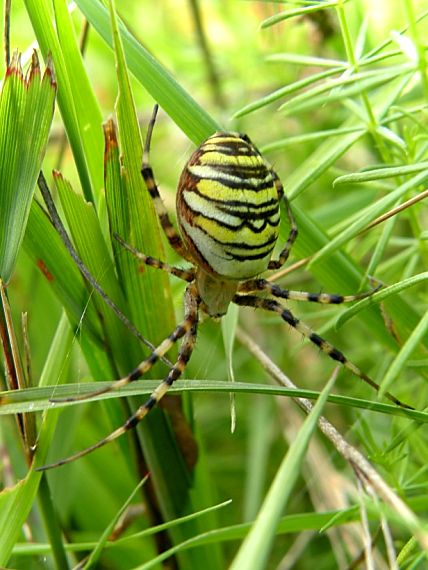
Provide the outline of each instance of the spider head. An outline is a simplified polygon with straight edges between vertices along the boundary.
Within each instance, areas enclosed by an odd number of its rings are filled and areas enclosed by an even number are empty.
[[[201,308],[212,318],[218,318],[226,314],[228,307],[238,288],[239,282],[225,279],[216,276],[201,269],[199,269],[196,275],[196,283],[201,300]]]

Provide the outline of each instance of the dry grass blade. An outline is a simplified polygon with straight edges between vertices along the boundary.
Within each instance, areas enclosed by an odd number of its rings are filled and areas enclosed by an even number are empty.
[[[428,196],[428,189],[427,189],[410,199],[406,201],[402,204],[394,208],[388,212],[378,217],[365,227],[360,233],[361,234],[376,226],[397,214],[402,211],[408,208],[418,202],[424,199]]]
[[[423,549],[428,553],[428,533],[422,529],[416,516],[413,512],[385,481],[363,454],[351,445],[325,417],[321,416],[318,423],[319,429],[335,447],[337,451],[350,465],[367,488],[373,492],[395,511],[407,527],[411,530]],[[286,376],[264,352],[242,329],[237,327],[237,338],[251,353],[259,362],[270,376],[278,383],[289,388],[298,388],[295,384]],[[307,415],[313,408],[313,404],[305,398],[292,398]]]

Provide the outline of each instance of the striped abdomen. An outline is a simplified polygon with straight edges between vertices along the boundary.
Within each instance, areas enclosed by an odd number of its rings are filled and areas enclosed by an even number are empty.
[[[278,236],[279,226],[279,192],[280,184],[277,176],[247,136],[234,133],[218,132],[207,139],[193,154],[184,169],[179,182],[177,197],[178,220],[185,244],[197,264],[209,273],[231,279],[240,280],[260,274],[266,270]]]

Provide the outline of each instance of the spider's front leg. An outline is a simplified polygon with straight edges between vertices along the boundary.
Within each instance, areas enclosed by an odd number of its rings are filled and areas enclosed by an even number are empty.
[[[188,282],[192,282],[195,278],[195,269],[182,269],[178,267],[172,266],[156,258],[144,254],[123,240],[118,234],[114,234],[115,239],[127,250],[135,257],[144,264],[164,271],[181,279]]]
[[[298,301],[313,302],[323,304],[340,304],[363,299],[371,296],[383,286],[379,282],[372,290],[353,295],[344,295],[325,293],[313,293],[283,289],[277,285],[261,278],[248,280],[241,283],[238,289],[238,293],[249,293],[259,291],[265,291],[274,296],[280,298]]]
[[[151,140],[158,110],[157,103],[154,107],[151,119],[148,128],[143,151],[143,160],[141,169],[141,173],[153,203],[157,215],[162,228],[168,241],[171,246],[180,256],[188,261],[192,261],[184,244],[181,237],[174,227],[169,217],[169,215],[160,195],[158,187],[155,180],[154,173],[149,161],[150,148]]]
[[[158,361],[162,355],[166,353],[179,338],[184,338],[177,359],[166,377],[151,394],[145,403],[141,405],[127,421],[109,435],[91,446],[66,458],[54,463],[37,468],[38,471],[43,471],[69,463],[90,453],[116,439],[136,426],[164,396],[170,387],[182,374],[191,355],[196,341],[198,314],[200,300],[196,285],[191,282],[186,289],[185,296],[185,318],[176,328],[152,353],[148,358],[141,362],[137,368],[126,377],[113,383],[110,387],[95,393],[100,394],[120,388],[138,379]],[[64,399],[66,401],[72,401],[90,398],[93,394],[87,396]]]
[[[378,392],[381,387],[349,360],[340,350],[335,347],[328,341],[324,339],[316,333],[307,325],[294,316],[289,310],[285,308],[277,301],[273,299],[266,299],[253,295],[242,294],[242,290],[245,289],[246,283],[252,283],[249,281],[242,284],[238,294],[236,294],[232,301],[238,305],[263,309],[267,311],[277,313],[283,320],[318,347],[333,360],[340,363],[354,374],[368,384]],[[404,403],[389,392],[384,392],[385,397],[398,406],[408,409],[413,409],[412,407]],[[267,282],[267,286],[265,290],[269,291],[271,284]]]

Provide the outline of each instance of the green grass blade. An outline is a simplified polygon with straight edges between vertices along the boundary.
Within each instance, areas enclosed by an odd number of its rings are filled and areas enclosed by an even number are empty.
[[[226,356],[228,378],[230,382],[235,382],[235,377],[233,365],[233,350],[239,313],[237,305],[232,305],[229,309],[227,314],[222,319],[221,323],[224,347]],[[236,408],[234,395],[233,392],[230,396],[231,420],[231,433],[234,433],[236,426]]]
[[[382,381],[379,393],[380,396],[386,392],[404,368],[412,354],[421,346],[421,342],[424,337],[428,340],[428,310],[422,317],[419,323],[403,345],[388,369]]]
[[[312,67],[342,68],[345,69],[348,65],[346,61],[342,60],[326,59],[328,58],[311,56],[293,53],[280,53],[278,54],[274,54],[266,57],[266,61],[271,62],[281,62],[307,66]]]
[[[88,305],[89,295],[79,271],[47,216],[38,203],[34,202],[31,207],[26,235],[24,241],[24,248],[48,281],[53,291],[66,311],[73,327],[77,328],[82,320],[82,315],[85,315],[84,323],[93,341],[102,344],[102,337],[93,303]]]
[[[108,191],[107,198],[111,197],[111,204],[108,204],[108,210],[113,217],[110,222],[112,232],[119,233],[123,239],[144,253],[159,258],[163,258],[163,250],[158,222],[152,201],[141,176],[142,144],[133,96],[131,92],[124,55],[118,29],[113,32],[115,40],[115,49],[117,64],[119,92],[116,107],[117,111],[119,136],[121,148],[123,173],[121,186],[114,178],[111,191]],[[160,342],[174,327],[173,311],[169,291],[169,281],[166,273],[148,269],[142,276],[138,270],[139,262],[126,252],[117,248],[118,260],[122,263],[121,274],[124,280],[124,288],[130,307],[133,322],[154,342]],[[164,316],[162,324],[157,317],[161,312]],[[117,173],[117,153],[111,159],[115,161]],[[124,197],[117,196],[117,192],[124,192]],[[112,15],[112,23],[116,26],[116,21]],[[110,181],[106,181],[106,187],[111,185]],[[128,233],[123,233],[128,225]],[[159,291],[163,292],[161,297]]]
[[[321,175],[352,147],[366,132],[366,126],[361,129],[353,130],[347,134],[338,138],[331,138],[321,143],[309,157],[291,173],[287,180],[286,187],[287,195],[292,199],[294,199],[315,181],[319,179]],[[354,126],[356,122],[348,120],[340,127],[346,130]]]
[[[295,135],[266,144],[261,147],[261,152],[266,153],[279,150],[286,149],[286,148],[312,141],[319,141],[325,139],[330,139],[334,137],[342,137],[349,134],[358,134],[362,135],[366,132],[366,128],[362,127],[342,127],[344,128],[330,129],[306,133],[299,135]]]
[[[311,264],[319,263],[329,256],[333,252],[337,250],[360,232],[367,225],[380,215],[388,211],[388,209],[394,205],[398,199],[403,198],[409,190],[425,183],[428,178],[428,171],[424,170],[415,176],[406,181],[393,191],[377,201],[361,212],[357,220],[332,239],[312,259]]]
[[[327,140],[320,144],[311,155],[298,166],[288,178],[286,186],[287,195],[290,199],[294,199],[298,196],[310,185],[315,183],[325,171],[341,157],[350,148],[356,143],[367,130],[366,123],[355,118],[351,117],[342,123],[341,128],[345,129],[357,127],[361,127],[364,131],[360,131],[353,132],[338,139]],[[400,95],[407,84],[403,79],[399,78],[388,87],[383,89],[381,95],[376,95],[374,98],[373,106],[378,122],[381,122],[390,108],[395,102]]]
[[[158,258],[164,258],[157,217],[150,197],[140,173],[142,154],[141,138],[120,35],[113,4],[111,4],[111,20],[118,77],[119,93],[116,107],[122,160],[122,185],[117,181],[117,165],[107,169],[114,177],[106,199],[115,191],[125,191],[126,200],[116,198],[108,204],[108,212],[112,212],[115,205],[124,208],[123,212],[116,212],[111,219],[112,231],[116,231],[113,224],[118,223],[124,228],[129,222],[129,233],[121,236],[139,250]],[[155,410],[136,428],[149,465],[161,510],[166,521],[175,518],[187,512],[198,509],[199,505],[193,506],[190,492],[192,485],[189,471],[175,437],[165,416],[160,410]],[[116,250],[126,296],[130,306],[132,320],[145,336],[155,343],[159,342],[169,335],[175,326],[168,277],[165,273],[147,268],[143,275],[138,270],[139,264],[128,252]],[[183,555],[183,565],[194,566],[202,565],[202,560],[214,569],[219,567],[218,549],[214,548],[207,552],[196,550]],[[198,532],[196,520],[171,530],[174,542],[178,542]],[[142,402],[132,399],[132,405],[135,409]],[[112,161],[118,160],[113,148]],[[171,481],[172,471],[175,477]]]
[[[312,411],[306,419],[296,438],[291,445],[278,470],[257,517],[230,567],[233,570],[242,570],[250,568],[255,570],[265,568],[273,540],[276,534],[279,521],[297,480],[300,474],[301,468],[310,439],[316,428],[317,423],[334,383],[334,376],[324,388]]]
[[[356,132],[337,139],[323,141],[315,150],[288,178],[285,186],[287,195],[294,199],[319,179],[321,175],[361,137],[361,133]],[[360,285],[363,275],[344,253],[338,250],[340,246],[334,249],[333,257],[324,255],[323,262],[319,263],[319,258],[311,263],[311,272],[328,291],[357,291]],[[324,230],[302,209],[293,204],[300,232],[294,250],[298,257],[312,256],[317,252],[330,250],[332,241],[327,236]],[[396,295],[388,304],[388,312],[401,334],[405,336],[415,327],[420,318],[414,308]],[[395,342],[387,332],[382,318],[375,307],[369,307],[365,313],[365,321],[371,333],[386,346],[396,352],[397,347]],[[388,87],[383,89],[382,96],[376,95],[374,99],[374,108],[380,122],[387,111],[400,95],[406,83],[399,79]],[[359,123],[353,118],[344,122],[340,128],[352,128]],[[285,233],[285,229],[281,228],[281,237]],[[412,184],[421,180],[415,177]],[[377,207],[375,202],[371,207]],[[419,176],[423,177],[423,172]]]
[[[396,283],[390,286],[383,288],[372,296],[361,301],[349,308],[341,314],[336,323],[336,327],[339,328],[347,321],[361,310],[367,307],[374,302],[380,303],[389,298],[398,294],[398,293],[416,285],[424,282],[428,280],[428,271],[411,277],[405,280]]]
[[[239,118],[266,106],[288,95],[306,88],[311,85],[329,77],[336,75],[346,69],[344,66],[336,68],[310,75],[306,77],[276,90],[268,95],[256,100],[244,106],[234,113],[234,118]]]
[[[113,531],[115,526],[124,514],[139,490],[144,485],[148,478],[146,475],[137,485],[114,517],[104,531],[97,544],[89,556],[82,570],[87,570],[97,564],[103,549],[107,543],[109,538]]]
[[[402,67],[398,66],[390,69],[383,69],[358,73],[350,75],[345,73],[341,77],[327,81],[289,100],[280,107],[280,111],[288,115],[304,111],[309,111],[330,103],[345,101],[349,98],[368,92],[375,88],[392,81],[406,73],[410,73],[414,71],[413,67],[409,65],[403,65]]]
[[[0,415],[7,415],[32,411],[41,411],[67,407],[74,407],[82,405],[78,402],[58,402],[54,404],[49,400],[54,396],[60,398],[66,398],[84,394],[91,394],[96,390],[111,385],[111,382],[90,382],[82,384],[68,384],[38,388],[31,388],[10,392],[0,392]],[[319,392],[306,389],[293,389],[263,384],[251,383],[238,380],[232,384],[228,381],[195,379],[197,380],[178,380],[171,389],[171,394],[176,394],[190,392],[261,394],[268,396],[299,397],[314,400],[319,397]],[[329,402],[346,407],[367,410],[373,412],[404,417],[424,423],[428,423],[428,412],[409,410],[389,404],[347,396],[332,394],[327,398]],[[160,380],[137,381],[123,389],[92,397],[91,404],[100,401],[135,396],[147,396],[156,387]]]
[[[28,515],[35,498],[37,492],[41,474],[30,474],[13,487],[4,489],[0,494],[0,563],[4,568],[8,561],[13,548],[17,541],[23,525]]]
[[[421,162],[417,164],[402,165],[395,167],[392,166],[384,168],[374,168],[363,172],[353,173],[336,178],[334,182],[334,187],[342,184],[359,183],[378,180],[411,174],[419,172],[428,169],[428,162]]]
[[[45,58],[49,52],[52,58],[59,89],[58,94],[58,102],[64,124],[73,154],[84,194],[88,201],[97,201],[103,182],[101,113],[93,94],[76,40],[68,12],[67,3],[63,0],[55,0],[53,9],[50,0],[26,0],[25,4],[41,50]]]
[[[285,20],[295,17],[300,17],[311,13],[315,13],[320,11],[338,6],[340,4],[344,4],[347,0],[340,2],[336,0],[332,0],[330,1],[326,1],[321,3],[317,2],[309,6],[305,6],[290,10],[278,13],[266,19],[260,24],[260,28],[264,29],[277,24]]]
[[[352,507],[338,511],[299,513],[283,517],[278,526],[278,535],[284,535],[313,530],[318,531],[325,528],[333,528],[351,522],[358,522],[361,516],[358,507]],[[191,541],[177,548],[191,548],[199,544],[205,544],[217,541],[235,541],[243,538],[248,532],[250,523],[245,523],[223,527],[196,537]],[[29,544],[17,544],[14,550],[15,553],[28,556],[49,554],[50,550],[49,545],[33,543]],[[71,545],[67,545],[67,551],[72,552],[84,551],[94,547],[94,542],[81,542]],[[367,504],[369,520],[377,521],[379,517],[379,509]],[[159,557],[157,561],[163,560],[174,553],[177,549],[165,556]],[[390,518],[399,524],[400,520],[392,514]],[[123,543],[133,539],[126,537],[119,541]],[[223,507],[224,503],[213,508]],[[413,505],[411,497],[408,504]],[[107,546],[114,548],[114,543]],[[199,517],[199,512],[194,514]]]
[[[131,34],[119,20],[119,28],[129,69],[138,80],[174,121],[179,127],[195,144],[199,144],[220,127],[175,80],[172,76]],[[113,46],[108,11],[99,0],[77,0],[76,4],[91,24],[111,48]]]
[[[50,127],[53,115],[56,86],[49,63],[42,78],[36,54],[34,54],[31,66],[26,78],[24,78],[17,53],[6,73],[0,98],[0,123],[2,127],[0,131],[0,177],[2,181],[0,195],[0,276],[7,285],[13,271],[20,246],[24,236],[31,203],[37,179],[45,152]]]
[[[25,478],[11,488],[4,489],[0,494],[0,566],[6,566],[13,548],[17,540],[35,499],[42,474],[31,469]],[[60,323],[40,381],[40,385],[55,384],[61,376],[60,372],[64,369],[65,354],[69,351],[72,340],[72,333],[67,321],[64,317]],[[55,428],[58,415],[58,411],[54,410],[46,416],[39,434],[35,459],[36,465],[42,465],[46,460],[48,450]]]
[[[92,88],[75,33],[69,10],[69,4],[63,0],[53,0],[56,28],[59,42],[62,52],[71,90],[71,96],[75,107],[79,136],[83,146],[85,159],[91,179],[92,191],[97,205],[99,196],[103,188],[103,165],[102,161],[103,143],[101,124],[102,120],[102,115],[99,105]],[[66,110],[61,109],[63,116]]]
[[[75,193],[68,182],[59,174],[54,175],[58,192],[74,243],[81,259],[111,300],[124,312],[126,304],[115,274],[112,260],[103,236],[98,218],[92,204],[85,202],[82,196]],[[91,299],[96,307],[98,318],[102,324],[104,341],[115,356],[115,361],[120,375],[126,374],[129,370],[129,354],[137,355],[138,345],[110,308],[96,292]]]

